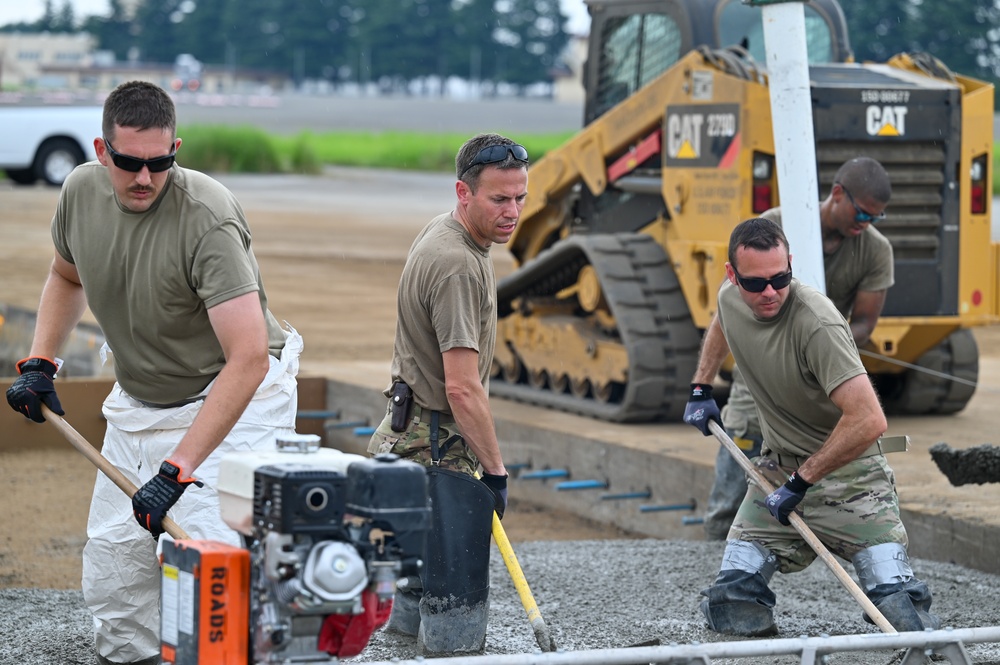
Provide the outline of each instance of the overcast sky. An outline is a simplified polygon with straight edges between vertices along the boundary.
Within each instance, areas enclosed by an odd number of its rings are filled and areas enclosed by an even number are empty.
[[[44,0],[0,0],[0,25],[24,21],[28,22],[40,19],[44,12]],[[569,16],[568,29],[570,33],[583,33],[589,28],[589,18],[583,0],[559,0],[564,12]],[[71,0],[77,17],[106,14],[109,10],[109,0]],[[57,10],[63,5],[63,0],[54,0],[53,5]]]

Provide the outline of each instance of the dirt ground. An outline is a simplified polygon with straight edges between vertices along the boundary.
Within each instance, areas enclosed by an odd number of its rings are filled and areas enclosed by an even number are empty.
[[[279,320],[287,320],[304,335],[306,346],[302,361],[303,374],[324,375],[324,369],[342,360],[389,360],[395,319],[395,290],[406,251],[416,232],[433,216],[453,207],[453,179],[446,175],[335,169],[320,178],[242,176],[221,178],[238,196],[246,210],[271,309]],[[95,473],[91,464],[67,445],[65,450],[33,449],[30,441],[12,441],[0,430],[0,466],[4,471],[6,496],[0,526],[0,588],[78,589],[88,501]],[[0,195],[0,302],[35,309],[52,254],[48,226],[59,192],[42,186],[25,188],[1,182]],[[566,513],[545,511],[515,502],[503,522],[512,541],[604,539],[629,535],[615,529],[588,523]],[[983,424],[955,417],[947,426],[949,440],[982,443]],[[1000,354],[1000,327],[976,331],[983,357]],[[510,270],[511,263],[501,248],[493,252],[499,276]]]
[[[271,308],[279,320],[288,320],[307,340],[302,362],[302,374],[321,375],[323,366],[345,359],[390,359],[395,320],[395,293],[404,255],[418,229],[435,214],[450,209],[453,195],[448,176],[424,174],[379,174],[375,172],[341,170],[326,178],[280,178],[239,177],[227,179],[246,209]],[[79,589],[81,569],[80,556],[86,537],[87,509],[96,469],[67,444],[65,450],[33,449],[30,441],[10,440],[10,433],[0,431],[0,465],[8,479],[6,496],[0,523],[0,588]],[[59,191],[43,187],[16,187],[2,181],[0,191],[0,303],[35,309],[52,255],[48,227]],[[571,514],[513,502],[503,522],[511,541],[605,539],[627,535],[623,531],[587,522]],[[396,191],[391,200],[375,199],[381,189]]]

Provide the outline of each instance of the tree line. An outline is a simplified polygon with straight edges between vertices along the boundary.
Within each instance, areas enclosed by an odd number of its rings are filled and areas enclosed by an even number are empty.
[[[127,19],[120,0],[110,0],[110,12],[104,16],[75,17],[68,0],[57,7],[47,0],[45,14],[38,22],[5,26],[3,30],[87,31],[95,35],[101,49],[113,51],[120,61],[136,56],[145,61],[171,62],[178,53],[191,53],[204,63],[284,72],[297,82],[309,77],[337,81],[409,80],[429,76],[524,84],[547,79],[568,39],[557,0],[142,0],[135,17]],[[883,61],[899,52],[928,52],[953,71],[993,82],[1000,82],[1000,0],[840,0],[857,60]]]
[[[179,53],[189,53],[205,64],[282,72],[297,82],[307,79],[364,82],[385,80],[400,82],[431,76],[521,84],[548,81],[568,38],[558,0],[142,0],[133,18],[128,18],[120,0],[110,0],[109,15],[77,18],[67,0],[59,8],[47,0],[45,13],[38,22],[5,26],[3,30],[68,32],[82,29],[96,36],[100,49],[113,51],[117,60],[139,59],[146,62],[172,62]]]

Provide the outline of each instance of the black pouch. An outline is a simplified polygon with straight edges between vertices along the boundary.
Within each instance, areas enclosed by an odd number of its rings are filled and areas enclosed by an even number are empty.
[[[391,397],[391,429],[395,432],[401,432],[406,431],[412,409],[413,397],[412,391],[408,385],[403,382],[397,382],[393,385]]]

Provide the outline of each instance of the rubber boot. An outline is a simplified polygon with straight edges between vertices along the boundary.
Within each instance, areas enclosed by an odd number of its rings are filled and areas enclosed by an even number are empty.
[[[700,593],[708,598],[702,601],[701,609],[707,620],[709,628],[716,632],[729,635],[753,637],[777,635],[778,631],[773,618],[773,610],[776,600],[775,596],[760,573],[750,573],[745,571],[729,569],[720,572],[714,585]]]
[[[879,585],[867,593],[870,600],[892,626],[899,632],[922,631],[926,629],[937,630],[940,626],[940,619],[929,611],[932,599],[930,592],[926,584],[916,580],[911,580],[905,583]],[[863,618],[869,623],[874,623],[866,613]]]
[[[489,611],[489,557],[494,495],[484,484],[469,475],[436,467],[428,467],[428,489],[432,507],[432,528],[427,540],[427,553],[421,575],[424,589],[419,605],[418,651],[424,656],[479,653],[484,649]]]
[[[420,621],[419,604],[422,593],[419,577],[410,577],[401,579],[397,586],[390,616],[385,626],[385,631],[415,637],[418,633]]]

